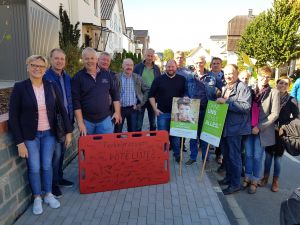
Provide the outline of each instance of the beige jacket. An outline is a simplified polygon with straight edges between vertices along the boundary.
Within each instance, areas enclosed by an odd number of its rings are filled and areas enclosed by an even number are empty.
[[[271,89],[268,93],[267,92],[261,101],[261,103],[259,115],[259,122],[258,127],[260,131],[259,133],[260,137],[261,145],[263,147],[270,146],[275,144],[275,125],[274,123],[277,119],[279,115],[280,111],[280,94],[278,90],[276,89]]]

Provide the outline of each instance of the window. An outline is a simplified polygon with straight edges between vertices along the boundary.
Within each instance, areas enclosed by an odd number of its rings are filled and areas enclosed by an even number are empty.
[[[98,17],[98,0],[94,0],[94,15]]]

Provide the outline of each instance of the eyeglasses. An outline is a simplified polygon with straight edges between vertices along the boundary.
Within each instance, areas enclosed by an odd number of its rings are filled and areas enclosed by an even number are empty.
[[[47,67],[44,65],[30,64],[31,67],[35,69],[44,69]]]

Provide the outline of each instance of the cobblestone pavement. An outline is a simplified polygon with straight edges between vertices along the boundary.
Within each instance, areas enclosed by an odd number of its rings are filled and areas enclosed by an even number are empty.
[[[61,204],[61,208],[57,209],[51,209],[47,205],[43,204],[44,212],[41,216],[36,216],[32,214],[32,206],[16,221],[15,225],[28,224],[28,225],[49,224],[61,224],[65,225],[70,224],[75,225],[79,224],[86,225],[108,225],[113,224],[126,225],[144,225],[149,224],[164,225],[178,225],[182,224],[187,225],[228,225],[230,223],[206,173],[201,182],[199,180],[201,163],[197,163],[187,167],[183,165],[182,176],[179,176],[179,165],[175,162],[170,154],[171,179],[169,183],[165,184],[125,189],[113,191],[91,194],[80,194],[78,185],[78,162],[75,158],[65,170],[65,178],[75,181],[75,185],[71,188],[62,188],[63,196],[60,200]],[[188,159],[187,153],[184,153],[184,162]]]

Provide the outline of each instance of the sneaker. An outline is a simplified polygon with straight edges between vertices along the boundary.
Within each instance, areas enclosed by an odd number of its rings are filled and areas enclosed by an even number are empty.
[[[62,197],[62,193],[59,187],[59,186],[56,185],[52,187],[52,194],[53,194],[55,198],[61,198]]]
[[[74,183],[65,179],[61,179],[63,180],[59,181],[59,185],[65,187],[72,187]]]
[[[238,187],[234,188],[229,186],[229,187],[223,190],[223,194],[226,195],[234,194],[235,193],[240,191],[240,187]]]
[[[50,207],[55,209],[60,207],[60,203],[59,201],[55,199],[54,195],[51,193],[47,194],[44,198],[44,202],[50,206]]]
[[[185,165],[189,166],[196,162],[196,160],[189,159],[185,164]]]
[[[42,204],[42,200],[41,197],[36,197],[35,199],[34,197],[33,208],[33,214],[38,215],[42,214],[43,212]]]

